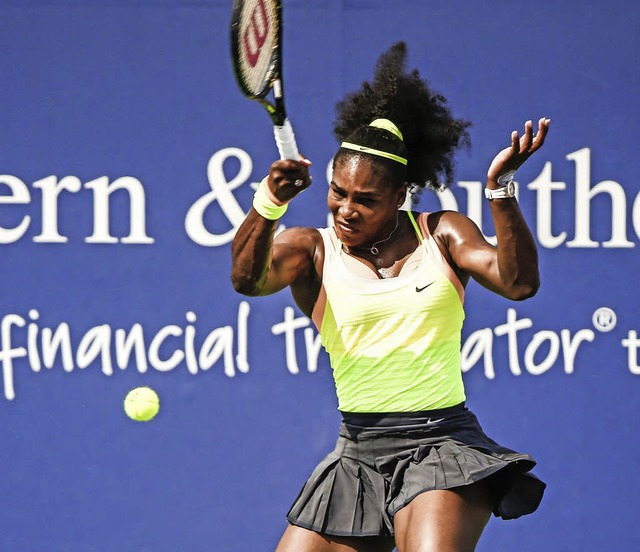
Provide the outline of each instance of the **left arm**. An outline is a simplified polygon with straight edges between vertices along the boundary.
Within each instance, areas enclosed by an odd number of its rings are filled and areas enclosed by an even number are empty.
[[[496,232],[497,247],[490,245],[475,224],[465,216],[457,213],[446,213],[439,222],[438,231],[453,262],[464,273],[472,277],[485,287],[509,299],[521,300],[534,296],[540,286],[537,249],[534,239],[523,217],[515,198],[494,199],[489,202]],[[542,146],[549,128],[550,120],[544,118],[539,121],[538,130],[534,138],[531,120],[526,123],[524,135],[520,138],[517,131],[512,131],[511,146],[502,150],[493,160],[487,173],[487,188],[499,189],[498,178],[508,172],[516,170],[536,151]]]

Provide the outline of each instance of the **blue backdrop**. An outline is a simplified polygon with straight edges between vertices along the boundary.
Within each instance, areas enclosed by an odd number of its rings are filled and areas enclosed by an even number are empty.
[[[334,444],[339,419],[328,362],[307,319],[296,309],[288,292],[250,301],[234,293],[230,283],[230,239],[251,204],[252,188],[277,155],[268,118],[260,107],[242,97],[233,79],[228,52],[229,0],[0,0],[0,225],[1,269],[0,358],[3,391],[0,403],[0,551],[148,552],[273,550],[285,525],[284,515],[310,470]],[[326,168],[337,146],[331,134],[335,102],[371,76],[376,58],[398,39],[409,43],[409,63],[449,98],[454,115],[473,120],[471,149],[460,154],[450,194],[424,194],[421,209],[457,208],[475,218],[489,238],[494,233],[481,192],[488,163],[528,118],[552,117],[547,145],[518,172],[521,206],[540,247],[542,286],[536,297],[522,304],[506,301],[470,283],[462,351],[469,401],[489,435],[508,446],[531,453],[540,462],[537,472],[550,486],[537,514],[511,522],[491,521],[478,550],[559,551],[634,550],[639,543],[637,470],[640,394],[639,290],[633,283],[640,240],[637,131],[639,9],[631,0],[493,2],[410,0],[285,0],[285,71],[289,112],[302,150],[313,162],[314,184],[288,209],[283,225],[325,225]],[[154,387],[163,405],[157,418],[146,425],[128,420],[121,407],[126,391],[141,384]]]

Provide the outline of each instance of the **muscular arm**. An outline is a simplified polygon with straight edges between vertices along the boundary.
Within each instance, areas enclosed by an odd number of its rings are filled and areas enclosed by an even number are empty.
[[[274,234],[278,221],[268,221],[252,209],[238,231],[232,243],[232,268],[231,279],[236,291],[246,295],[255,296],[272,294],[290,285],[299,279],[309,275],[314,269],[314,259],[319,237],[316,230],[301,228],[293,228],[285,230],[274,239]]]
[[[512,300],[522,300],[534,295],[539,287],[538,257],[535,243],[514,199],[502,199],[500,205],[492,206],[498,246],[496,248],[487,242],[475,223],[462,214],[453,212],[442,213],[435,236],[442,241],[455,267],[467,277],[471,277],[489,290]]]
[[[306,228],[292,228],[284,231],[274,238],[278,220],[267,220],[252,208],[238,230],[232,242],[232,263],[231,280],[236,291],[249,296],[259,296],[272,294],[288,286],[292,286],[296,300],[306,314],[312,304],[318,292],[316,267],[319,259],[319,245],[322,240],[317,230]],[[298,193],[310,185],[311,181],[308,172],[309,162],[302,161],[281,160],[274,163],[270,170],[268,181],[270,192],[275,199],[283,203],[289,201]],[[295,181],[304,181],[303,186],[295,186]]]
[[[485,240],[477,226],[469,219],[463,215],[451,212],[443,213],[439,218],[435,235],[439,237],[455,266],[465,275],[471,276],[483,286],[509,299],[522,300],[534,295],[539,287],[538,256],[535,242],[514,197],[489,201],[496,232],[497,247],[492,246]],[[526,123],[524,136],[520,139],[516,130],[512,134],[510,147],[504,149],[494,158],[487,175],[487,187],[498,188],[497,178],[502,174],[518,168],[532,154],[543,145],[550,123],[549,119],[540,119],[538,131],[534,138],[531,121]]]

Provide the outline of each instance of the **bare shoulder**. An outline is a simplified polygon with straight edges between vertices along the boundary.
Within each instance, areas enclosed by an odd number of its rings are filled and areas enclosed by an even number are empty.
[[[283,259],[288,258],[287,264],[291,267],[291,279],[289,283],[294,300],[305,315],[311,316],[315,302],[318,296],[321,285],[324,256],[324,244],[320,231],[315,228],[293,227],[281,232],[274,241],[273,257],[277,264]]]
[[[277,235],[274,239],[274,247],[283,246],[303,250],[313,254],[318,248],[322,246],[322,237],[318,228],[300,227],[292,227],[284,230]]]
[[[428,227],[431,234],[439,243],[448,244],[452,242],[462,241],[466,239],[476,239],[481,233],[478,227],[469,217],[462,213],[450,210],[443,210],[430,213],[427,220]]]
[[[276,236],[275,241],[289,241],[301,240],[323,241],[319,230],[320,229],[308,227],[290,227],[285,229]]]
[[[441,252],[462,283],[465,287],[469,277],[466,259],[471,251],[480,251],[489,249],[493,247],[486,241],[477,225],[467,216],[455,211],[444,210],[429,214],[427,221],[430,232]]]
[[[309,276],[321,275],[321,270],[324,257],[324,245],[321,233],[317,228],[301,227],[292,227],[282,231],[274,240],[273,251],[274,260],[277,262],[285,258],[296,259],[300,267],[307,264],[307,268],[300,271],[301,273],[305,272]]]

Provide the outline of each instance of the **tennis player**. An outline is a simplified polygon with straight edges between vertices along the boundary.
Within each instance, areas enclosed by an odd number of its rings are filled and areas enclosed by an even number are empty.
[[[441,187],[452,178],[454,153],[468,141],[468,122],[453,118],[444,98],[433,92],[417,72],[405,72],[406,46],[399,42],[380,58],[373,81],[339,103],[335,132],[341,143],[334,160],[327,202],[335,224],[328,228],[289,228],[274,238],[276,225],[296,195],[311,184],[308,160],[280,160],[273,163],[255,196],[252,208],[233,240],[232,282],[238,292],[252,296],[268,295],[289,287],[299,308],[315,322],[331,361],[342,419],[336,447],[313,471],[287,515],[289,523],[276,552],[391,551],[396,545],[399,552],[472,552],[492,514],[508,520],[536,511],[546,485],[530,472],[535,463],[530,456],[502,447],[487,436],[465,403],[460,356],[465,286],[471,277],[494,293],[516,301],[534,296],[539,286],[536,246],[514,196],[513,173],[543,144],[551,120],[542,117],[534,132],[532,121],[525,122],[523,136],[513,131],[510,144],[496,155],[487,172],[486,196],[496,229],[497,247],[490,245],[472,220],[455,211],[417,212],[403,208],[408,188]]]

